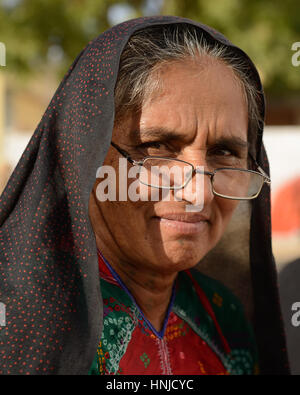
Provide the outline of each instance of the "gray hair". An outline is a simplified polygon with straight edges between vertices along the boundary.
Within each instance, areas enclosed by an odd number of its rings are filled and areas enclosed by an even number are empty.
[[[249,63],[247,59],[230,48],[204,36],[202,31],[193,26],[181,24],[156,26],[137,31],[129,40],[121,56],[118,77],[115,89],[115,122],[117,123],[130,111],[138,111],[147,98],[160,88],[160,83],[157,72],[165,63],[173,61],[180,61],[190,58],[195,60],[205,56],[213,59],[217,59],[232,69],[242,87],[248,107],[248,139],[251,152],[255,153],[255,144],[259,125],[262,121],[259,109],[259,93],[255,82],[249,73]]]

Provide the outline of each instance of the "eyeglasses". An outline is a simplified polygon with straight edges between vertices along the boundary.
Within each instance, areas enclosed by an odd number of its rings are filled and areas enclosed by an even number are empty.
[[[155,156],[148,156],[139,161],[133,160],[129,154],[111,141],[112,146],[133,165],[139,166],[138,178],[140,183],[150,187],[163,189],[178,190],[185,187],[196,173],[210,176],[212,191],[214,195],[227,199],[240,200],[248,200],[255,199],[259,194],[264,184],[270,185],[271,181],[269,177],[257,163],[250,153],[248,154],[254,162],[259,171],[237,168],[224,167],[215,169],[213,172],[201,170],[196,168],[190,163],[183,160],[171,158]]]

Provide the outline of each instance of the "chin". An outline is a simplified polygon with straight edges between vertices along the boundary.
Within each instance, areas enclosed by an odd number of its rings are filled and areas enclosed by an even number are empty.
[[[164,271],[180,271],[184,270],[189,269],[197,265],[201,259],[205,256],[208,251],[207,249],[202,251],[201,247],[197,246],[191,246],[190,243],[186,243],[186,245],[178,246],[179,243],[177,241],[177,246],[172,248],[172,243],[167,247],[164,248],[164,253],[159,260],[160,264],[160,268]]]

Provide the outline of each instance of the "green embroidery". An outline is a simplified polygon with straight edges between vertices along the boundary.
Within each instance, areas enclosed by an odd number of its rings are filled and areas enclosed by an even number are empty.
[[[212,306],[218,322],[226,339],[231,347],[231,352],[229,355],[224,352],[223,345],[217,332],[213,321],[199,304],[199,300],[190,288],[189,281],[184,281],[184,278],[180,283],[180,288],[176,296],[173,311],[186,321],[189,325],[217,354],[230,374],[254,374],[254,369],[257,362],[257,354],[254,336],[252,329],[247,322],[244,315],[242,306],[238,299],[223,285],[217,281],[202,274],[198,271],[192,268],[191,272],[204,292],[208,299],[213,300]],[[239,344],[235,344],[236,334],[243,337],[243,342]],[[186,276],[184,272],[181,275]],[[188,304],[185,302],[189,300]]]
[[[140,357],[141,361],[145,364],[144,365],[146,369],[149,365],[150,363],[150,360],[147,354],[144,352]]]
[[[247,326],[240,302],[221,284],[195,270],[191,270],[194,277],[212,304],[216,317],[231,348],[231,354],[226,354],[214,323],[201,304],[187,275],[183,272],[179,273],[178,280],[178,286],[172,311],[183,319],[189,325],[182,333],[183,337],[191,328],[205,341],[220,358],[229,374],[254,374],[254,368],[257,363],[257,358],[254,340],[251,340],[251,328]],[[127,294],[121,289],[102,280],[101,287],[104,304],[103,332],[97,354],[97,364],[94,360],[91,370],[91,374],[122,374],[119,365],[121,360],[125,353],[134,331],[138,324],[139,311]],[[150,357],[144,352],[139,358],[146,369],[150,364]],[[234,342],[238,333],[239,343]]]
[[[136,308],[126,294],[119,288],[104,281],[101,281],[102,294],[103,298],[105,315],[103,321],[103,331],[97,353],[98,358],[98,374],[120,374],[122,373],[119,367],[120,361],[124,354],[131,339],[132,333],[137,325],[137,321],[136,317],[138,313]]]
[[[240,349],[236,349],[231,351],[231,353],[227,359],[225,365],[228,370],[234,375],[252,375],[254,372],[254,364],[253,357],[249,351],[250,350]]]

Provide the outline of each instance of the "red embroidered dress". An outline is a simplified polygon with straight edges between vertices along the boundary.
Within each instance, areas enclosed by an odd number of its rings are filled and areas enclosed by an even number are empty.
[[[220,283],[202,274],[195,269],[180,272],[173,287],[173,292],[162,330],[158,333],[146,318],[136,303],[133,297],[120,278],[104,258],[98,252],[102,296],[104,308],[103,317],[103,332],[96,356],[91,367],[89,374],[151,374],[155,375],[190,374],[200,375],[219,374],[253,374],[257,372],[256,355],[256,350],[251,329],[245,319],[240,302]]]

